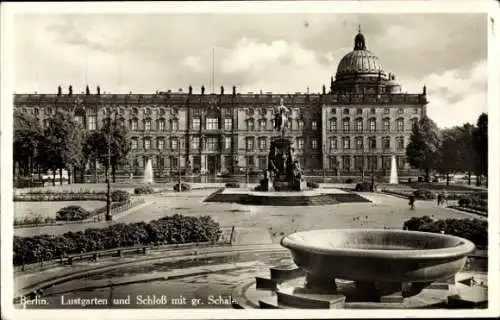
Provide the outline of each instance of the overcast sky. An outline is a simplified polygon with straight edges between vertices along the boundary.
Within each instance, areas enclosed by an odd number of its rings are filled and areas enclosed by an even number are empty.
[[[378,56],[386,72],[393,72],[407,93],[420,93],[426,84],[429,99],[428,114],[442,128],[469,122],[475,122],[479,114],[486,111],[487,74],[486,61],[487,53],[486,14],[388,14],[354,15],[328,14],[193,14],[39,15],[19,15],[15,17],[14,70],[14,88],[17,93],[55,93],[59,84],[65,93],[69,84],[73,85],[74,93],[84,91],[87,83],[94,93],[98,84],[102,91],[116,93],[151,93],[182,88],[185,92],[190,84],[196,93],[204,85],[210,93],[212,47],[215,53],[214,86],[217,93],[223,84],[227,93],[234,84],[240,92],[307,92],[320,92],[323,84],[329,87],[330,77],[335,74],[339,60],[353,48],[353,39],[360,24],[366,39],[367,48]]]

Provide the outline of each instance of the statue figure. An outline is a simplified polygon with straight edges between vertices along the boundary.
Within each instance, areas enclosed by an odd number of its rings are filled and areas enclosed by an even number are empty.
[[[283,168],[282,166],[283,171],[282,172],[286,174],[287,172],[288,174],[287,167],[288,169],[287,163],[287,159],[288,161],[286,153],[282,153],[282,160]]]
[[[236,86],[233,86],[232,90],[232,94],[235,95],[236,95]]]
[[[225,87],[221,86],[221,95],[224,95],[224,88]]]
[[[61,86],[58,86],[58,91],[57,95],[60,96],[61,96],[62,92]]]
[[[294,178],[299,180],[300,181],[302,174],[302,172],[298,160],[294,160],[293,165],[293,170],[292,168],[293,176]]]
[[[271,146],[271,149],[269,153],[268,160],[268,170],[276,176],[279,176],[279,171],[276,165],[277,153],[276,148],[273,146]]]
[[[426,95],[426,87],[424,84],[423,89],[423,95]]]
[[[322,92],[324,96],[326,93],[326,88],[324,84],[322,87]]]
[[[192,87],[190,84],[188,89],[189,91],[190,96],[192,93]]]
[[[100,86],[97,86],[97,95],[100,95]]]
[[[205,92],[205,88],[203,85],[201,88],[201,93],[203,96]]]
[[[90,93],[89,87],[87,84],[86,89],[86,95],[89,95]]]
[[[69,95],[72,95],[73,92],[72,87],[70,84],[68,89]]]
[[[287,116],[289,112],[289,109],[285,106],[283,104],[283,98],[281,98],[280,105],[277,109],[275,113],[275,130],[284,132],[284,130],[286,126],[287,120]]]

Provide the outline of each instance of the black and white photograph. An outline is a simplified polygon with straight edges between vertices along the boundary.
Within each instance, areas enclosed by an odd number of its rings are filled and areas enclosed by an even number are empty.
[[[498,21],[498,5],[493,2],[395,1],[299,1],[243,2],[118,2],[2,4],[2,120],[1,127],[2,317],[15,319],[83,317],[154,318],[386,317],[498,316],[498,277],[498,109]]]

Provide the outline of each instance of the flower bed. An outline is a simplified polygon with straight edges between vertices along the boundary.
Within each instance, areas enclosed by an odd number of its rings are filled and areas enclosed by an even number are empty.
[[[14,226],[30,225],[49,224],[55,223],[56,220],[52,217],[43,216],[42,214],[38,214],[30,213],[30,214],[24,217],[20,218],[14,218]]]
[[[32,202],[51,201],[106,201],[106,192],[84,193],[75,193],[71,192],[55,193],[48,192],[46,193],[30,193],[18,194],[14,195],[14,201],[28,201]]]
[[[13,261],[15,266],[50,260],[71,254],[138,245],[171,244],[202,242],[217,242],[222,232],[220,225],[209,216],[198,217],[186,216],[176,214],[146,223],[142,222],[125,224],[121,223],[100,229],[90,228],[84,231],[70,232],[58,236],[48,235],[29,237],[14,237],[13,252]]]
[[[444,233],[464,238],[470,240],[478,246],[487,246],[488,242],[488,224],[487,220],[473,219],[451,219],[435,220],[426,215],[422,217],[413,217],[403,223],[403,229],[414,231],[419,231],[437,233],[444,231]]]

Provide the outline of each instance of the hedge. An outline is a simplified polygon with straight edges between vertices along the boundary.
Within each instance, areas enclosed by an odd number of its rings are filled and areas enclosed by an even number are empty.
[[[31,237],[24,237],[14,236],[13,251],[13,261],[15,266],[49,260],[72,254],[140,245],[171,244],[202,242],[217,242],[222,232],[220,225],[209,216],[195,217],[176,214],[146,223],[140,222],[126,224],[122,223],[112,225],[105,228],[90,228],[83,231],[71,232],[56,236],[50,235],[43,235]]]
[[[362,183],[357,183],[355,187],[355,191],[360,192],[366,192],[373,191],[375,188],[375,184],[373,189],[372,191],[372,187],[371,183],[365,182]]]
[[[414,231],[419,231],[437,233],[441,233],[442,230],[446,234],[457,236],[467,239],[480,246],[486,246],[488,243],[488,224],[487,220],[473,219],[447,219],[435,220],[426,215],[421,217],[413,217],[403,223],[403,229]]]
[[[150,194],[154,193],[154,188],[151,186],[146,185],[144,186],[140,186],[135,188],[134,190],[134,194],[138,195],[143,194]]]
[[[189,184],[185,183],[181,183],[181,191],[189,191],[191,190],[191,186]],[[176,183],[173,188],[175,192],[176,191],[179,191],[179,183]]]
[[[130,193],[126,192],[128,191],[120,190],[116,190],[111,193],[111,200],[114,202],[118,202],[129,201],[130,199]]]
[[[76,205],[74,205],[70,206],[64,207],[58,210],[56,214],[56,220],[59,221],[75,221],[84,220],[90,217],[92,213],[81,207]]]
[[[307,181],[307,183],[306,183],[308,188],[315,189],[319,188],[319,184],[317,182],[311,181]]]

